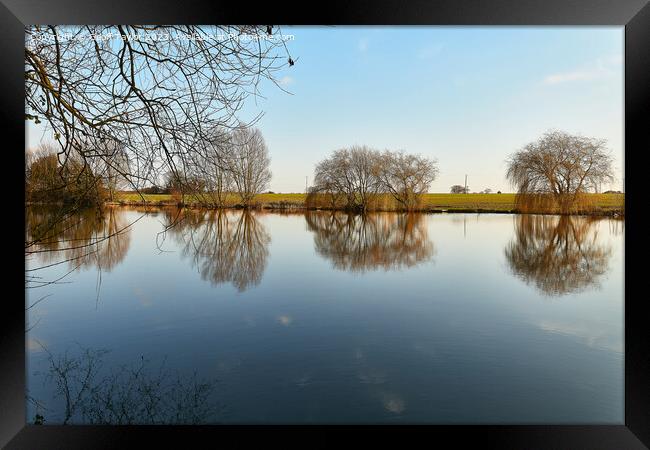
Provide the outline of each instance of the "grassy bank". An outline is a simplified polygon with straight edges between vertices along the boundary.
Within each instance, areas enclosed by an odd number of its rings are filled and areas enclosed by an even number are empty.
[[[510,193],[498,194],[462,194],[432,193],[423,195],[422,201],[417,210],[427,212],[485,212],[516,213],[515,200],[515,194]],[[253,207],[265,209],[327,209],[327,201],[308,208],[305,203],[307,196],[301,193],[276,194],[264,193],[256,196],[253,202]],[[624,194],[588,194],[591,205],[588,213],[610,215],[615,213],[624,215]],[[178,199],[174,199],[171,194],[146,194],[126,193],[118,193],[114,203],[126,205],[174,205],[178,203]],[[387,196],[378,200],[374,210],[396,210],[394,202]],[[191,195],[184,197],[182,202],[184,206],[200,206],[200,199]],[[237,196],[233,195],[227,200],[228,206],[236,207],[239,200]]]

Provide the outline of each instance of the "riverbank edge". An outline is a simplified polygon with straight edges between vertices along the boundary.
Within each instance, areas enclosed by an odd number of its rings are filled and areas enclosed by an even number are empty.
[[[443,213],[459,213],[498,214],[526,214],[549,215],[586,216],[611,217],[625,218],[624,209],[604,209],[566,213],[543,211],[530,211],[522,212],[516,209],[500,209],[476,207],[459,208],[455,207],[428,207],[411,211],[415,213],[428,213],[432,214]],[[197,203],[180,203],[161,201],[154,202],[132,201],[115,201],[104,203],[108,206],[164,207],[173,207],[199,209],[224,209],[230,210],[247,209],[242,205],[232,205],[219,207],[202,205]],[[249,206],[249,210],[259,210],[285,212],[320,211],[330,211],[353,212],[338,208],[318,207],[311,207],[306,205],[287,202],[279,202],[275,203],[262,203]],[[367,212],[397,212],[401,213],[406,211],[391,209],[374,209]]]

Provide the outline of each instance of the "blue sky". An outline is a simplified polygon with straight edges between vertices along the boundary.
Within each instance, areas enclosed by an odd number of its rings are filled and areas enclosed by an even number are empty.
[[[462,184],[466,173],[471,191],[490,189],[512,192],[505,178],[505,157],[551,128],[607,140],[614,159],[617,181],[603,188],[621,189],[623,173],[623,27],[285,27],[281,32],[295,36],[287,45],[296,64],[277,75],[289,94],[268,83],[263,88],[264,99],[250,99],[243,116],[265,112],[258,124],[269,147],[273,177],[270,189],[277,192],[304,192],[306,175],[312,181],[314,165],[336,149],[356,144],[363,144],[380,149],[399,149],[436,158],[441,172],[430,188],[430,192],[448,192],[451,184]],[[31,128],[28,132],[29,146],[38,141],[41,135]]]

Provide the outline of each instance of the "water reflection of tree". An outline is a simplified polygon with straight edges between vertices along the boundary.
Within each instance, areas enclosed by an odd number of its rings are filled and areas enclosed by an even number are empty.
[[[165,366],[165,361],[156,369],[152,369],[150,362],[142,357],[138,364],[104,370],[104,357],[108,351],[82,348],[78,355],[70,356],[69,352],[55,356],[46,349],[48,356],[48,366],[45,372],[35,374],[42,376],[44,383],[50,386],[54,401],[49,408],[44,402],[28,395],[28,399],[35,409],[34,423],[89,424],[199,424],[214,421],[218,412],[218,405],[212,397],[216,380],[198,380],[195,372],[192,377],[181,377],[178,373],[174,374]],[[55,406],[56,399],[60,399],[59,407]]]
[[[168,210],[166,222],[177,223],[168,230],[182,246],[182,254],[191,259],[193,267],[197,268],[202,278],[216,284],[230,282],[241,292],[253,285],[259,284],[265,269],[269,251],[270,236],[261,222],[248,210],[231,211],[217,210],[185,210],[180,211]]]
[[[625,224],[625,220],[622,218],[608,218],[608,222],[609,230],[610,234],[614,236],[619,236],[623,234],[624,232]]]
[[[321,212],[309,211],[305,216],[309,230],[315,232],[314,239],[316,250],[319,254],[333,262],[335,268],[357,272],[379,269],[390,270],[413,266],[431,259],[435,252],[433,243],[429,240],[422,214],[404,213],[351,214],[339,212]]]
[[[130,225],[123,212],[110,207],[101,209],[86,209],[75,214],[62,216],[50,207],[41,207],[33,206],[26,209],[26,249],[29,243],[29,251],[26,251],[28,259],[34,262],[28,272],[27,281],[28,287],[37,287],[51,281],[41,281],[35,272],[59,264],[68,264],[71,271],[93,267],[104,270],[110,271],[124,259],[130,244]]]
[[[515,238],[505,249],[505,256],[513,273],[528,283],[534,283],[536,287],[546,295],[559,295],[581,291],[598,283],[598,279],[606,272],[611,254],[610,247],[599,242],[597,230],[593,226],[599,219],[585,217],[521,215],[516,217],[515,228]]]

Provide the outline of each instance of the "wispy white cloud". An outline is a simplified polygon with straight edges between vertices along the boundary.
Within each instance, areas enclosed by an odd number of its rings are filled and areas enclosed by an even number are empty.
[[[621,54],[617,54],[604,58],[600,58],[598,59],[598,63],[604,65],[609,65],[614,66],[623,64],[623,55]]]
[[[362,53],[367,51],[369,46],[369,40],[366,38],[361,38],[358,42],[357,48]]]
[[[591,71],[577,71],[553,74],[545,77],[544,82],[546,84],[556,84],[573,81],[577,81],[584,80],[582,81],[591,80],[599,76],[599,70],[593,70]]]
[[[433,43],[419,49],[416,56],[420,59],[430,59],[440,54],[444,47],[444,44],[440,43]]]
[[[622,55],[614,55],[609,57],[599,58],[589,67],[572,71],[550,74],[544,78],[543,83],[547,85],[552,85],[569,82],[580,81],[589,81],[604,78],[612,75],[618,70],[623,61]]]
[[[285,76],[278,80],[278,84],[279,84],[282,86],[287,86],[294,83],[294,78],[290,76]]]

